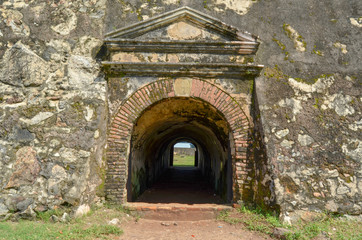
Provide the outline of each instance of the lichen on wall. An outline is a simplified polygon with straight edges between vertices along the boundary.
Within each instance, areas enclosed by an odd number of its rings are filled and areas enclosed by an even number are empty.
[[[247,14],[248,11],[251,6],[257,2],[254,0],[213,0],[215,1],[210,1],[214,5],[213,8],[218,12],[222,12],[226,10],[231,10],[241,15]],[[207,1],[207,0],[203,2],[205,2],[205,5],[206,7],[209,1]]]

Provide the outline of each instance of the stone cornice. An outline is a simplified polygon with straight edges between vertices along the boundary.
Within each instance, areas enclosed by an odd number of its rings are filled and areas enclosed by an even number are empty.
[[[110,39],[105,41],[108,51],[140,52],[146,52],[169,53],[199,53],[222,54],[238,54],[244,55],[255,54],[259,44],[258,42],[236,41],[219,42],[207,41],[196,41],[186,40],[182,41],[178,40],[176,41],[144,40],[122,39]]]
[[[163,53],[182,54],[186,53],[197,54],[230,55],[230,59],[238,55],[254,55],[258,49],[259,43],[257,37],[245,32],[239,30],[205,14],[188,7],[183,7],[132,25],[117,30],[106,34],[105,43],[107,50],[108,61],[101,62],[108,77],[121,76],[158,76],[162,77],[185,76],[192,76],[210,78],[218,77],[243,79],[250,76],[258,76],[263,66],[254,64],[251,65],[228,62],[224,63],[194,62],[179,62],[175,63],[167,62],[154,62],[146,61],[139,62],[140,59],[134,58],[136,62],[129,62],[133,58],[113,58],[115,52],[121,55],[125,53],[149,53],[156,54]],[[189,40],[162,40],[153,38],[148,40],[135,39],[138,37],[180,21],[185,21],[197,27],[214,33],[220,36],[219,40],[209,40],[205,39]],[[125,59],[119,61],[116,59]]]
[[[185,76],[192,77],[190,76],[212,78],[216,77],[235,78],[239,78],[245,76],[258,76],[263,67],[262,65],[251,65],[228,63],[164,63],[156,62],[158,63],[142,62],[113,62],[105,61],[102,62],[104,69],[109,77],[116,76],[153,76],[164,77]]]

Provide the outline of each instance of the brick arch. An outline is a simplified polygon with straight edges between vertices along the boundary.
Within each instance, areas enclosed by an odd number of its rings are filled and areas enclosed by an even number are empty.
[[[229,125],[232,135],[232,153],[234,184],[233,191],[240,191],[234,188],[241,189],[242,183],[246,176],[248,133],[250,126],[248,118],[237,101],[226,92],[215,85],[204,80],[198,79],[192,79],[186,91],[181,91],[182,96],[175,89],[175,79],[166,79],[153,82],[139,89],[123,102],[114,115],[110,124],[107,142],[107,172],[105,186],[105,191],[107,199],[116,203],[121,203],[125,200],[128,166],[128,160],[130,149],[130,143],[133,127],[137,120],[148,107],[166,98],[179,97],[190,97],[204,100],[213,106],[222,113]]]

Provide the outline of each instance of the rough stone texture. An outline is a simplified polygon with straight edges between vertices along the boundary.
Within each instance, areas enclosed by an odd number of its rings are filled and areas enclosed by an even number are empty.
[[[4,216],[9,212],[5,204],[4,203],[0,203],[0,215],[1,217]]]
[[[110,225],[118,225],[120,222],[121,221],[117,218],[115,218],[111,220],[107,223]]]
[[[42,58],[38,56],[19,41],[11,48],[6,52],[2,59],[1,64],[2,70],[0,74],[0,78],[2,83],[18,87],[24,86],[27,87],[35,86],[39,86],[47,80],[49,74],[48,69],[48,64]]]
[[[40,170],[40,166],[37,160],[36,156],[36,152],[30,147],[23,147],[16,152],[16,159],[15,163],[13,167],[14,171],[11,176],[5,188],[17,188],[23,185],[32,185],[37,177]]]
[[[252,117],[260,122],[259,132],[253,140],[262,144],[253,156],[265,154],[266,159],[260,169],[256,168],[254,177],[264,175],[267,188],[261,186],[256,180],[249,186],[256,191],[268,189],[273,193],[283,218],[301,213],[296,210],[311,211],[325,210],[356,215],[361,214],[362,171],[361,164],[362,147],[361,130],[361,43],[360,39],[361,23],[360,0],[344,1],[292,1],[286,0],[264,1],[175,1],[107,0],[101,1],[20,1],[1,1],[0,8],[0,194],[0,208],[19,212],[24,208],[18,203],[31,198],[33,202],[25,210],[28,217],[33,215],[32,209],[49,209],[64,204],[78,205],[97,201],[96,192],[102,197],[105,166],[104,150],[106,139],[106,125],[121,102],[152,79],[108,79],[108,91],[96,56],[102,54],[101,47],[104,33],[157,15],[182,6],[189,6],[241,29],[259,36],[261,44],[253,61],[265,65],[262,75],[254,81],[255,100],[247,97],[236,99],[250,110],[252,102],[257,102],[256,107],[261,113]],[[240,81],[216,82],[219,87],[233,94],[250,86]],[[175,62],[180,56],[150,56],[150,62],[154,59]],[[183,60],[192,60],[193,56],[185,56]],[[259,199],[258,203],[270,201]]]
[[[102,34],[106,5],[106,1],[1,1],[0,6],[0,144],[0,202],[1,214],[5,214],[9,211],[15,212],[13,217],[33,218],[36,211],[43,211],[61,206],[77,206],[84,203],[96,201],[98,188],[102,181],[104,163],[103,154],[106,120],[106,94],[105,81],[102,76],[95,58],[102,44]]]
[[[291,233],[291,230],[284,228],[275,228],[273,231],[272,235],[277,239],[279,239],[286,240],[287,238],[288,233]]]
[[[81,217],[86,214],[90,211],[90,207],[88,205],[84,204],[82,205],[80,205],[77,209],[75,213],[75,216],[76,218]]]

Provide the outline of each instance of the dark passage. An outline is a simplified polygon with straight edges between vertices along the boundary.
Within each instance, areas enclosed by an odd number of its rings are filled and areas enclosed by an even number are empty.
[[[229,130],[227,122],[219,112],[207,103],[195,99],[183,98],[176,98],[162,101],[148,108],[140,117],[135,125],[132,138],[129,161],[129,169],[127,191],[127,202],[170,203],[183,203],[187,204],[204,203],[222,203],[221,199],[226,202],[231,202],[232,196],[232,186],[231,153],[229,141]],[[191,143],[194,148],[178,149],[174,146],[178,143]]]
[[[203,204],[210,203],[219,204],[224,202],[219,196],[214,193],[214,191],[210,185],[202,175],[200,170],[195,167],[172,167],[167,170],[153,186],[145,191],[138,199],[137,202],[156,203],[171,203],[194,204]]]

